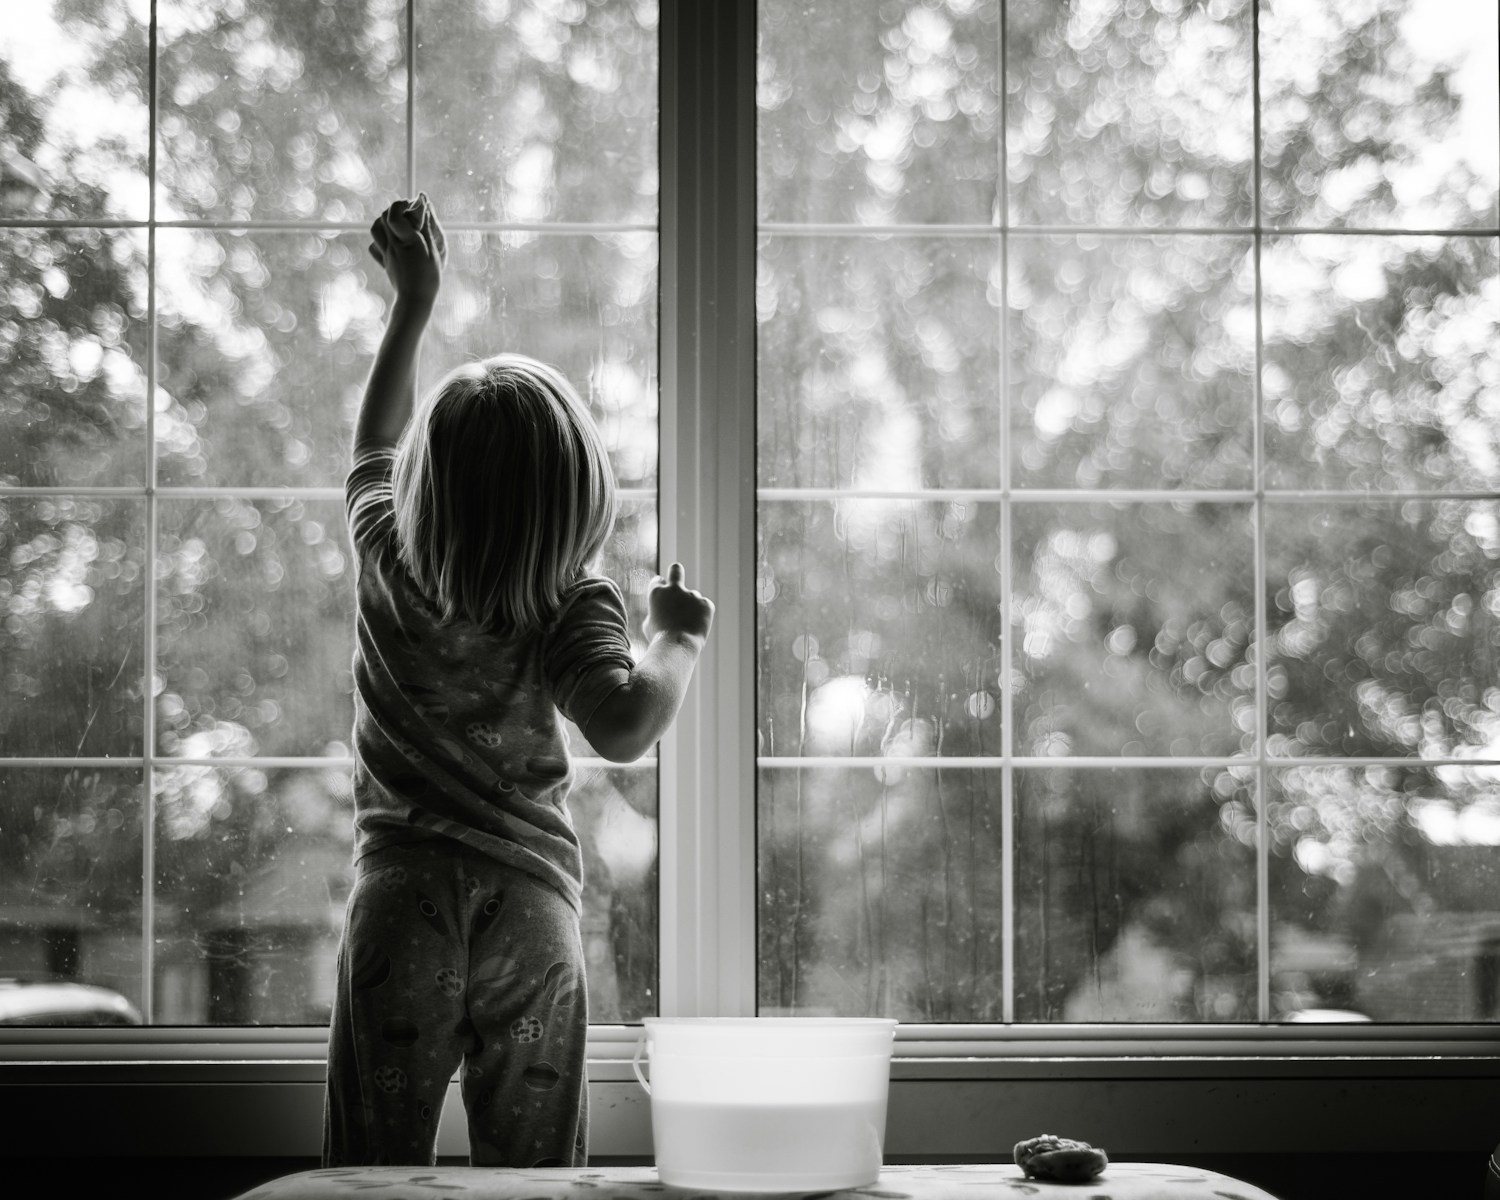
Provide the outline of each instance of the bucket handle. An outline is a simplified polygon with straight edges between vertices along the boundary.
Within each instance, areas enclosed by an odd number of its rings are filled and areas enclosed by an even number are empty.
[[[649,1096],[651,1092],[651,1086],[642,1069],[642,1055],[646,1048],[647,1042],[647,1035],[643,1032],[638,1038],[632,1063],[634,1073],[641,1086]]]

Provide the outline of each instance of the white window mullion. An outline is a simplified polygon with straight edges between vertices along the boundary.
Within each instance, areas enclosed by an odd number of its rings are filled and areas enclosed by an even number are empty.
[[[1252,389],[1252,513],[1255,644],[1255,714],[1253,799],[1255,810],[1257,1020],[1272,1021],[1268,799],[1269,787],[1267,760],[1268,702],[1268,639],[1265,478],[1263,455],[1263,384],[1262,177],[1260,10],[1256,4],[1251,11],[1252,122],[1252,167],[1254,354]]]
[[[1008,184],[1006,29],[1008,5],[1001,5],[997,32],[998,156],[995,217],[999,228],[999,358],[998,367],[1000,518],[999,570],[1001,622],[1001,665],[997,682],[1000,696],[1002,749],[1001,786],[1001,884],[1002,978],[1001,1019],[1006,1025],[1015,1022],[1015,956],[1016,913],[1015,876],[1016,844],[1014,698],[1011,684],[1015,661],[1012,632],[1014,616],[1013,597],[1014,586],[1011,452],[1011,409],[1008,330],[1010,223]]]
[[[415,93],[416,87],[415,54],[417,41],[415,26],[416,0],[406,0],[405,52],[407,73],[407,91],[405,108],[406,126],[405,165],[407,196],[414,196],[417,188],[416,178]]]
[[[661,486],[659,502],[661,567],[683,561],[688,582],[717,606],[713,630],[680,715],[660,747],[660,1012],[664,1015],[746,1015],[755,1012],[755,927],[754,620],[752,589],[755,544],[754,439],[755,369],[755,9],[752,0],[706,4],[669,0],[661,8]]]
[[[142,698],[142,841],[140,1010],[147,1026],[154,1023],[155,834],[156,830],[153,771],[155,748],[155,685],[157,677],[156,582],[158,522],[155,417],[156,383],[158,374],[157,317],[157,230],[156,223],[159,29],[156,0],[151,0],[148,37],[148,106],[147,339],[144,437],[146,441],[145,532],[145,576],[143,621]]]

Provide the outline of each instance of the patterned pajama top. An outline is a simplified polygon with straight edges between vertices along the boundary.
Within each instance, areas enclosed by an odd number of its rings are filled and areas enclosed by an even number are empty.
[[[393,450],[362,453],[347,479],[346,500],[357,575],[356,644],[354,656],[356,859],[385,846],[449,837],[543,880],[579,908],[582,888],[582,855],[565,801],[575,780],[561,716],[583,728],[603,698],[627,679],[634,666],[623,599],[615,583],[602,577],[584,576],[569,589],[554,620],[538,634],[509,641],[462,621],[446,626],[400,562],[396,548],[392,484]]]

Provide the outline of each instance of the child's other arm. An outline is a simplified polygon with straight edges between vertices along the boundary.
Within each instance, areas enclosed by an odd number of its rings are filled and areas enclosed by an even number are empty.
[[[444,235],[423,194],[414,201],[397,201],[388,207],[371,227],[370,253],[384,269],[395,290],[395,300],[365,388],[355,426],[354,449],[356,454],[367,448],[395,445],[410,418],[415,400],[416,366],[421,340],[437,298],[446,251]]]
[[[699,593],[685,587],[683,565],[673,563],[667,581],[656,580],[649,595],[646,628],[651,643],[628,680],[614,689],[599,705],[583,731],[590,745],[603,757],[614,762],[634,762],[662,737],[679,711],[712,623],[714,604]]]

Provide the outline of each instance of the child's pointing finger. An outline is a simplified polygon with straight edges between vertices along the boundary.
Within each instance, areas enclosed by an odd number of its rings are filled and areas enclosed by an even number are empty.
[[[669,569],[667,582],[672,585],[683,586],[685,579],[685,573],[683,565],[679,562],[674,562]]]

